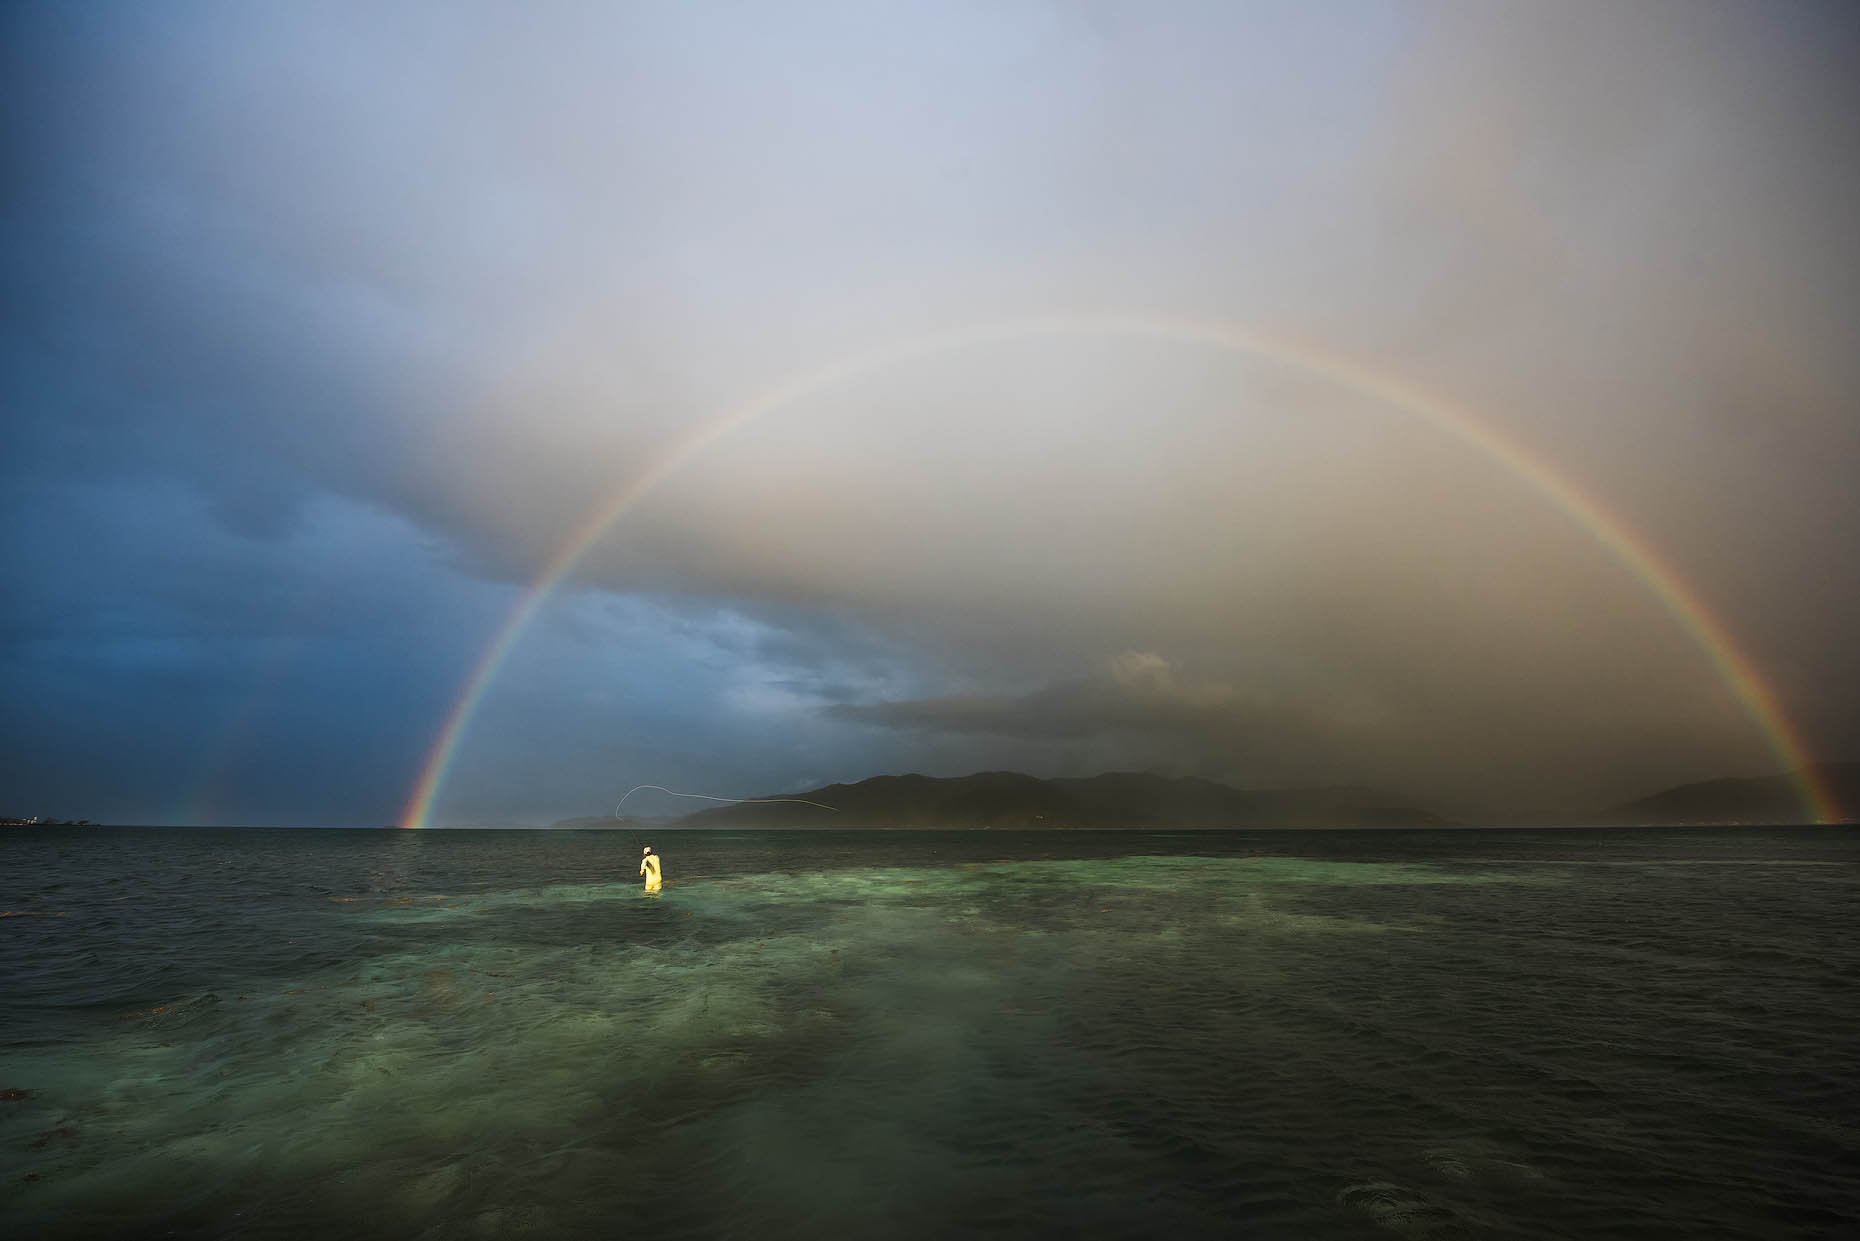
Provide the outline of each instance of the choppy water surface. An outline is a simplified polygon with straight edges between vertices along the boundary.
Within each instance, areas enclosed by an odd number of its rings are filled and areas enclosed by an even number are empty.
[[[15,1236],[561,1236],[924,1237],[956,1234],[1274,1237],[1818,1237],[1839,1234],[1860,1215],[1860,1069],[1853,1039],[1860,842],[1851,831],[663,834],[667,891],[642,895],[632,834],[67,830],[0,834],[0,1206]]]

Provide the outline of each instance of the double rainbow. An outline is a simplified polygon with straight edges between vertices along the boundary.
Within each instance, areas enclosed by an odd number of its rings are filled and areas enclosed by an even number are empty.
[[[1699,595],[1639,532],[1564,474],[1493,424],[1452,403],[1335,354],[1219,322],[1091,315],[1016,319],[920,337],[866,351],[790,379],[718,414],[592,509],[549,558],[472,667],[429,752],[400,818],[405,827],[424,827],[472,719],[501,666],[545,601],[610,527],[702,452],[748,423],[843,385],[910,361],[981,346],[1040,337],[1094,335],[1182,342],[1232,351],[1300,371],[1400,410],[1486,454],[1565,512],[1653,593],[1702,653],[1748,715],[1785,771],[1792,773],[1806,815],[1814,822],[1833,822],[1841,817],[1836,799],[1816,773],[1804,743],[1761,674]]]

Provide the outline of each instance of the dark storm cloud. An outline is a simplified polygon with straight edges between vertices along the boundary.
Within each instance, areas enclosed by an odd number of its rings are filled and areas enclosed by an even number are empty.
[[[0,627],[0,676],[11,708],[0,721],[0,786],[13,813],[140,823],[189,822],[344,824],[383,822],[404,793],[406,776],[453,687],[457,662],[472,655],[471,629],[488,627],[502,601],[436,573],[422,542],[398,519],[335,501],[319,501],[283,536],[258,540],[226,529],[199,495],[171,481],[131,484],[118,480],[83,485],[12,483],[0,503],[0,557],[29,589],[11,591]],[[429,610],[437,604],[464,632],[433,631]]]
[[[1178,731],[1192,734],[1243,725],[1262,704],[1225,685],[1186,686],[1177,677],[1167,660],[1151,652],[1129,652],[1115,659],[1105,676],[1075,679],[1014,696],[976,694],[954,695],[909,702],[836,705],[829,712],[841,717],[899,728],[1033,738],[1093,737],[1116,732],[1148,733]]]
[[[7,11],[0,462],[19,603],[1,622],[12,687],[62,684],[131,715],[168,700],[213,697],[240,647],[322,630],[329,702],[398,701],[351,751],[418,757],[508,605],[595,507],[745,399],[874,348],[984,321],[1101,312],[1233,322],[1307,343],[1458,401],[1567,473],[1642,533],[1745,642],[1823,758],[1860,749],[1850,556],[1860,370],[1847,328],[1860,317],[1855,22],[1832,6],[1633,5],[685,6],[10,7]],[[1191,344],[1076,332],[933,352],[822,383],[690,459],[600,543],[488,695],[449,803],[458,819],[586,809],[612,782],[673,771],[747,792],[887,768],[1171,764],[1254,783],[1371,780],[1476,804],[1587,803],[1687,778],[1763,770],[1776,760],[1673,617],[1577,524],[1482,454],[1343,384]],[[35,768],[102,766],[125,738],[85,744],[74,726],[29,747]],[[171,641],[200,655],[163,688],[110,660]],[[354,805],[381,819],[397,804],[387,760]],[[307,711],[273,740],[329,744],[331,715]],[[269,596],[341,599],[322,611],[270,605]]]
[[[1394,721],[1386,705],[1359,694],[1319,694],[1307,683],[1294,695],[1191,676],[1160,654],[1134,651],[1122,653],[1093,675],[1073,677],[1016,694],[967,693],[904,701],[837,704],[824,709],[835,718],[897,730],[914,736],[941,735],[993,743],[1029,743],[1029,754],[1092,755],[1095,761],[1182,771],[1210,771],[1250,784],[1325,779],[1343,752],[1355,751],[1354,771],[1376,769],[1363,750],[1378,748]]]

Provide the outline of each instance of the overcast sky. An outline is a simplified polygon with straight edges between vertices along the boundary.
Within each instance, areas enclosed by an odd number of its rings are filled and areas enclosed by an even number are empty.
[[[849,3],[8,5],[0,16],[4,307],[0,351],[0,812],[148,823],[394,823],[487,644],[589,514],[758,395],[795,392],[688,457],[610,528],[523,631],[462,736],[433,823],[537,822],[604,811],[637,782],[743,797],[892,772],[1161,770],[1252,785],[1369,784],[1454,816],[1596,807],[1688,780],[1776,771],[1763,731],[1641,574],[1493,454],[1339,376],[1107,321],[1215,323],[1296,343],[1463,409],[1589,495],[1684,580],[1759,670],[1817,760],[1860,758],[1856,465],[1860,465],[1860,22],[1844,3]],[[1064,321],[1043,331],[972,331],[1025,318]]]

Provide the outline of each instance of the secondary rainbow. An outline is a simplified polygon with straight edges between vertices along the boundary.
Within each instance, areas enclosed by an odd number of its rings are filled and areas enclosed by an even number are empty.
[[[592,509],[549,558],[471,669],[428,754],[400,819],[406,827],[424,827],[474,715],[507,656],[546,600],[611,526],[701,453],[747,423],[837,387],[912,360],[1020,339],[1073,335],[1155,339],[1208,346],[1244,354],[1307,373],[1400,410],[1487,454],[1564,511],[1647,587],[1695,643],[1750,717],[1784,770],[1792,772],[1806,813],[1816,822],[1833,822],[1841,817],[1835,796],[1817,777],[1803,741],[1759,671],[1697,593],[1639,532],[1564,474],[1504,431],[1449,401],[1327,351],[1219,322],[1110,315],[1019,318],[910,339],[859,353],[790,379],[714,416]]]

